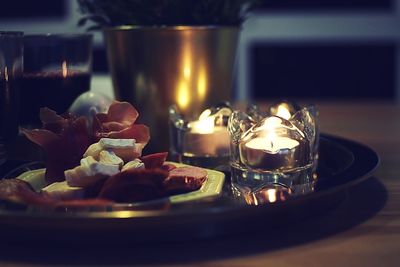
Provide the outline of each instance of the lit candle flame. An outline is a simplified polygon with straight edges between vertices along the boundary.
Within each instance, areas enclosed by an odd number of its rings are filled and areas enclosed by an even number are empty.
[[[246,142],[246,147],[253,149],[260,150],[268,151],[268,153],[276,153],[283,149],[291,149],[299,145],[298,141],[287,136],[282,135],[279,130],[279,127],[281,127],[282,119],[278,117],[273,116],[266,119],[263,123],[257,130],[259,134],[251,139],[251,135],[246,136],[243,140]]]
[[[269,203],[273,203],[277,201],[276,195],[277,191],[276,189],[268,189],[267,192],[268,199]]]
[[[209,134],[214,132],[215,122],[215,116],[211,116],[211,109],[207,109],[202,112],[197,121],[194,121],[188,124],[189,128],[191,128],[191,132],[195,133],[204,134]]]
[[[289,120],[291,117],[292,116],[289,110],[286,106],[282,105],[279,105],[277,111],[276,116],[280,117],[284,119]]]
[[[209,109],[204,110],[201,114],[200,113],[199,120],[204,120],[208,118],[208,116],[209,118],[211,114],[211,110]]]
[[[68,62],[64,61],[62,63],[61,69],[62,67],[62,75],[65,79],[66,78],[68,74],[67,63]]]
[[[282,124],[282,120],[280,118],[276,117],[273,116],[266,119],[260,127],[260,129],[266,130],[268,131],[272,131],[274,130]]]

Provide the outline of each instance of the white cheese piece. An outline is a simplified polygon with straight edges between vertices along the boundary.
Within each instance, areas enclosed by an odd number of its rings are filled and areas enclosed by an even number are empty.
[[[95,183],[99,180],[119,173],[119,165],[114,165],[101,163],[97,161],[91,156],[81,159],[81,165],[74,168],[75,169],[67,170],[64,172],[66,180],[69,186],[85,187],[86,186],[91,185]]]
[[[113,151],[106,150],[102,150],[99,154],[99,162],[101,163],[115,165],[119,166],[120,169],[124,164],[123,160],[116,155]]]
[[[99,180],[103,178],[104,178],[104,176],[96,175],[89,175],[87,168],[82,166],[78,166],[73,169],[65,171],[64,174],[68,185],[78,187],[85,187],[91,185],[95,183]]]
[[[95,143],[91,145],[90,145],[86,151],[83,156],[84,158],[90,156],[91,156],[96,159],[98,158],[99,154],[103,149],[99,143]]]
[[[101,174],[101,175],[110,176],[115,174],[119,172],[119,167],[114,165],[107,164],[101,163],[96,160],[92,157],[88,156],[90,157],[83,158],[80,162],[82,167],[86,168],[86,172],[90,175],[94,175]]]
[[[142,152],[143,146],[142,144],[136,144],[135,139],[119,139],[105,138],[101,138],[99,142],[91,145],[86,151],[83,156],[86,157],[91,156],[95,159],[100,161],[100,153],[105,150],[114,152],[116,156],[120,158],[125,162],[130,161],[140,156]]]
[[[81,187],[72,187],[67,184],[67,180],[62,182],[56,182],[49,185],[43,188],[42,191],[47,193],[51,196],[57,199],[61,200],[80,199],[84,197],[85,190]]]
[[[135,139],[121,139],[105,138],[101,138],[99,142],[100,146],[104,149],[108,149],[106,148],[112,149],[119,148],[134,147],[135,143],[136,143]]]
[[[119,139],[103,138],[99,140],[99,144],[102,148],[104,150],[110,150],[112,151],[125,162],[131,161],[139,156],[140,156],[142,148],[136,146],[136,142],[135,139]]]
[[[135,159],[135,160],[128,162],[123,166],[121,171],[125,171],[131,169],[145,169],[145,166],[143,162],[139,159]]]

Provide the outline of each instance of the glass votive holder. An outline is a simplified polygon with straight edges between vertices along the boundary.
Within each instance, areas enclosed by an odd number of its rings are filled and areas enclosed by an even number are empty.
[[[0,170],[7,157],[7,144],[15,140],[18,134],[18,126],[19,120],[18,116],[19,110],[19,100],[20,86],[23,70],[23,32],[9,32],[0,31]]]
[[[230,116],[233,112],[229,104],[221,104],[204,110],[197,118],[192,119],[186,118],[181,114],[176,106],[169,107],[170,129],[170,154],[173,160],[187,164],[208,168],[220,169],[224,166],[229,166],[229,155],[230,139],[227,127],[228,121]]]
[[[317,112],[315,106],[300,106],[287,102],[282,102],[270,107],[268,114],[261,114],[255,109],[250,113],[236,111],[229,117],[228,128],[230,135],[230,141],[231,155],[230,159],[231,171],[231,184],[234,195],[248,204],[256,205],[268,202],[282,201],[294,196],[307,194],[313,192],[316,180],[316,170],[318,158],[318,139],[319,133]]]

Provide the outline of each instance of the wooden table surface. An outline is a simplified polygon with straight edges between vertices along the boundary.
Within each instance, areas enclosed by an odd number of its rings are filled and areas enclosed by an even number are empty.
[[[145,265],[192,266],[305,266],[309,267],[314,266],[400,266],[400,105],[374,102],[355,104],[351,102],[318,103],[322,132],[345,137],[368,145],[380,155],[381,163],[374,176],[351,189],[348,199],[335,209],[301,222],[295,222],[292,226],[280,229],[282,238],[270,240],[267,233],[276,229],[265,229],[265,233],[255,233],[247,236],[241,235],[205,241],[165,244],[150,244],[139,246],[116,248],[96,248],[58,247],[36,248],[34,244],[2,244],[0,248],[0,266],[69,266],[74,265],[111,266],[141,266]]]

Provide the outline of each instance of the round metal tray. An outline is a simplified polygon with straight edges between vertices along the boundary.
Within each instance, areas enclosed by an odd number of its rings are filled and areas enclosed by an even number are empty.
[[[349,187],[369,177],[379,163],[379,158],[373,150],[356,142],[328,135],[322,135],[320,142],[320,153],[319,166],[317,171],[319,179],[314,193],[290,199],[286,201],[257,206],[251,206],[235,201],[230,192],[229,183],[225,182],[224,193],[219,199],[195,201],[179,204],[157,203],[132,210],[116,211],[79,211],[65,209],[61,211],[50,211],[34,209],[24,206],[1,207],[0,212],[0,233],[3,238],[17,238],[21,240],[39,240],[43,242],[78,242],[82,244],[103,242],[107,239],[107,244],[118,243],[176,241],[209,238],[223,235],[234,234],[284,226],[325,211],[339,203],[344,199]]]

